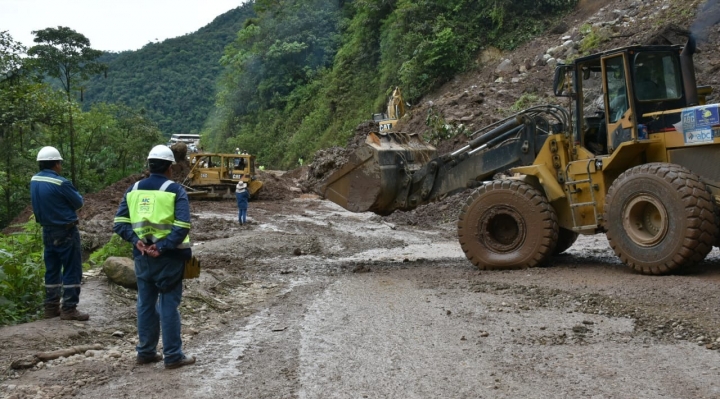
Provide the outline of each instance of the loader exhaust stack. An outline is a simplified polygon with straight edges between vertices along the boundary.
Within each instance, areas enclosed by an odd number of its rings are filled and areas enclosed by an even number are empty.
[[[687,42],[680,55],[680,64],[682,72],[684,90],[688,106],[695,106],[699,104],[694,64],[693,59],[693,55],[696,51],[696,41],[694,36],[690,34]]]

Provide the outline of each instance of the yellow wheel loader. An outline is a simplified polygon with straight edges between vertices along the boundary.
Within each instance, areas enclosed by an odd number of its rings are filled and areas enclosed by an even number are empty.
[[[718,205],[720,201],[720,123],[718,104],[705,105],[705,96],[711,92],[710,87],[697,87],[692,56],[696,48],[692,36],[685,46],[630,46],[579,58],[556,69],[554,84],[555,95],[570,98],[570,109],[554,105],[536,106],[475,132],[465,147],[441,156],[415,134],[372,132],[344,167],[329,176],[322,191],[326,198],[352,211],[388,214],[396,210],[408,210],[467,188],[476,188],[459,211],[458,238],[467,258],[480,269],[500,269],[532,267],[542,264],[550,255],[561,253],[571,246],[579,234],[605,233],[613,250],[624,263],[642,274],[667,274],[701,262],[718,241]]]
[[[247,154],[200,153],[194,153],[190,155],[190,171],[182,183],[186,188],[189,199],[235,199],[235,188],[239,181],[245,182],[251,199],[256,199],[263,186],[262,182],[256,178],[255,156]]]

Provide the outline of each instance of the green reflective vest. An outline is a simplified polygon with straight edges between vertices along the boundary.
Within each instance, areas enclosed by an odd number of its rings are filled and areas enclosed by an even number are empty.
[[[173,182],[169,180],[161,186],[159,190],[141,190],[137,189],[139,182],[134,185],[132,190],[126,194],[126,199],[130,216],[130,222],[133,230],[139,238],[146,242],[148,241],[155,243],[170,234],[173,226],[177,226],[183,228],[190,228],[190,223],[176,220],[174,215],[176,194],[164,190]],[[176,249],[191,248],[189,233],[183,241]]]

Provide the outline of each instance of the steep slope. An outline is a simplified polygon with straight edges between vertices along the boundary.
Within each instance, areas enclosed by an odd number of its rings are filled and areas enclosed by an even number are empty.
[[[213,22],[193,33],[158,43],[150,43],[137,51],[105,54],[101,60],[109,65],[107,78],[97,77],[87,83],[85,90],[85,108],[97,102],[120,103],[145,110],[148,116],[157,123],[164,134],[168,136],[173,133],[198,133],[214,101],[216,79],[221,70],[219,63],[224,47],[233,40],[246,19],[255,15],[250,3],[246,3],[217,17]]]
[[[467,139],[462,133],[452,136],[452,132],[471,132],[530,106],[543,103],[568,105],[552,95],[552,78],[557,61],[619,47],[638,44],[684,44],[687,39],[683,31],[692,31],[698,38],[698,53],[694,56],[698,85],[718,85],[717,71],[720,67],[720,56],[715,50],[720,42],[720,35],[714,26],[720,13],[717,0],[695,1],[616,0],[607,3],[593,0],[581,0],[576,9],[546,34],[531,41],[512,52],[504,53],[490,49],[479,55],[477,69],[456,77],[432,94],[425,97],[413,107],[400,124],[400,129],[410,132],[422,132],[427,137],[437,137],[440,152],[460,147]],[[431,112],[438,120],[451,127],[449,136],[441,137],[426,123]],[[711,96],[707,101],[716,102],[717,96]]]

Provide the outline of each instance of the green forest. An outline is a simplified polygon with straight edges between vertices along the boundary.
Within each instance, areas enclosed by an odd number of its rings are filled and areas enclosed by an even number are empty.
[[[213,22],[193,33],[156,43],[150,43],[138,50],[119,53],[105,53],[97,60],[108,66],[108,74],[93,76],[84,86],[84,106],[86,110],[98,102],[121,104],[144,111],[146,116],[157,124],[166,137],[176,133],[199,133],[214,103],[217,77],[222,69],[219,61],[225,47],[234,40],[244,21],[255,16],[251,3],[217,17]]]
[[[223,67],[213,110],[202,130],[205,148],[224,150],[240,147],[257,155],[260,162],[279,169],[295,167],[299,159],[311,159],[316,150],[333,145],[345,145],[358,123],[383,110],[387,97],[395,86],[401,86],[406,100],[412,103],[461,72],[477,67],[477,55],[486,45],[508,50],[543,32],[554,18],[575,6],[576,0],[506,0],[390,1],[368,0],[347,1],[287,0],[257,0],[253,5],[258,17],[246,20],[235,41],[227,46],[220,61]]]
[[[107,75],[96,75],[84,84],[84,110],[99,102],[121,104],[140,110],[159,127],[165,138],[175,133],[202,133],[204,150],[229,151],[238,147],[253,153],[267,168],[284,169],[295,167],[299,159],[311,160],[315,150],[334,145],[344,145],[358,124],[373,113],[382,111],[387,97],[395,86],[402,87],[406,100],[413,103],[459,73],[478,67],[477,56],[487,45],[508,50],[541,33],[560,15],[573,7],[577,0],[512,1],[508,0],[394,1],[361,0],[353,1],[279,0],[257,0],[225,13],[197,32],[158,43],[150,43],[138,51],[105,54],[98,59],[109,66]]]

